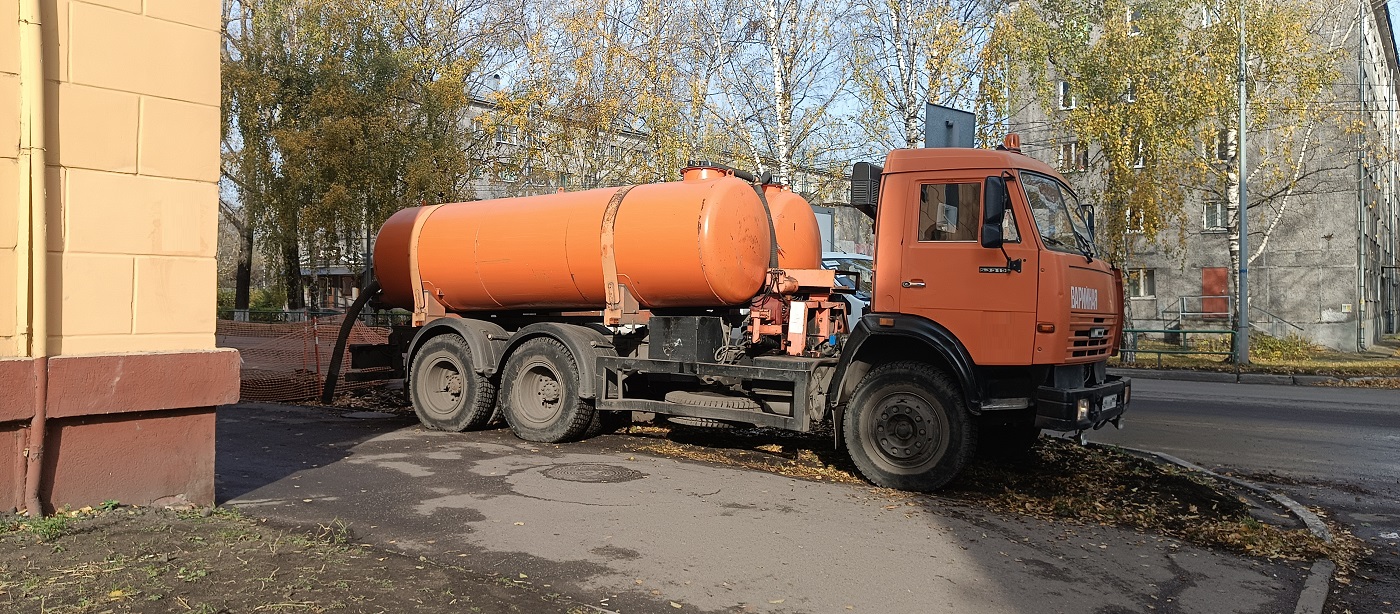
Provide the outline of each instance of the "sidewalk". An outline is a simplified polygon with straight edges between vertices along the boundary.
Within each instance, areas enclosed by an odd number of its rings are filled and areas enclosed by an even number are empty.
[[[458,434],[427,432],[404,417],[373,413],[345,414],[287,406],[239,405],[219,409],[219,500],[254,515],[296,525],[345,521],[358,541],[531,583],[614,612],[815,612],[856,611],[1081,612],[1086,611],[1293,612],[1307,565],[1243,558],[1120,529],[1062,524],[999,515],[936,497],[914,496],[626,453],[609,436],[561,447],[527,444],[503,430]]]

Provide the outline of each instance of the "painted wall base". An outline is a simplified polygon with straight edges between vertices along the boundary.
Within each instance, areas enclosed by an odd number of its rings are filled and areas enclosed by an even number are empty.
[[[49,388],[47,432],[40,495],[46,513],[62,507],[80,507],[114,499],[128,504],[145,505],[186,502],[202,506],[214,503],[215,406],[237,401],[239,384],[239,357],[235,350],[206,351],[52,357],[49,361]],[[34,414],[35,361],[27,359],[0,359],[0,512],[22,508],[31,420]]]

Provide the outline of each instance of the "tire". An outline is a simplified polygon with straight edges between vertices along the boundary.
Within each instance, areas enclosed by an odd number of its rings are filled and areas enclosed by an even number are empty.
[[[745,410],[758,412],[762,411],[762,407],[756,400],[743,396],[731,395],[708,391],[692,391],[679,390],[669,392],[664,395],[665,401],[679,404],[726,409]]]
[[[871,370],[856,388],[845,415],[843,434],[848,453],[861,474],[875,485],[902,490],[928,492],[941,488],[956,476],[972,456],[975,449],[977,425],[965,409],[961,392],[948,376],[924,363],[903,361],[885,364]]]
[[[595,416],[593,403],[578,396],[579,374],[575,358],[560,341],[547,337],[538,337],[526,341],[516,348],[506,363],[502,377],[502,400],[504,417],[516,436],[524,440],[545,443],[555,443],[576,440],[586,435]]]
[[[457,334],[443,334],[427,340],[415,355],[411,368],[409,391],[410,401],[420,422],[429,429],[454,432],[482,428],[491,422],[495,416],[496,386],[473,370],[470,351],[465,341]]]

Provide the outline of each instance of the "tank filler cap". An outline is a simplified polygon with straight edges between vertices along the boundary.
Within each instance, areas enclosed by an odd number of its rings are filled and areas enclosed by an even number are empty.
[[[699,181],[713,179],[721,177],[733,175],[735,170],[725,165],[704,160],[691,160],[687,162],[687,166],[681,170],[682,179],[688,181]]]

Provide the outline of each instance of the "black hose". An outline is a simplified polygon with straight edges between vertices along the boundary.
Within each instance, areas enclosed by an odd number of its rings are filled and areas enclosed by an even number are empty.
[[[377,280],[372,280],[363,290],[346,312],[339,332],[329,366],[320,401],[324,404],[331,404],[340,373],[342,359],[345,352],[349,333],[360,313],[371,298],[379,293],[380,286]]]
[[[777,269],[779,265],[778,254],[778,244],[776,238],[775,222],[769,205],[763,190],[763,186],[771,180],[771,173],[765,173],[758,182],[752,184],[752,185],[762,204],[768,220],[768,225],[770,233],[770,254],[769,269]]]
[[[776,237],[775,223],[761,183],[755,183],[753,186],[765,210],[768,221],[770,240],[770,255],[769,268],[772,269],[778,268],[779,263],[778,258],[778,245]]]

